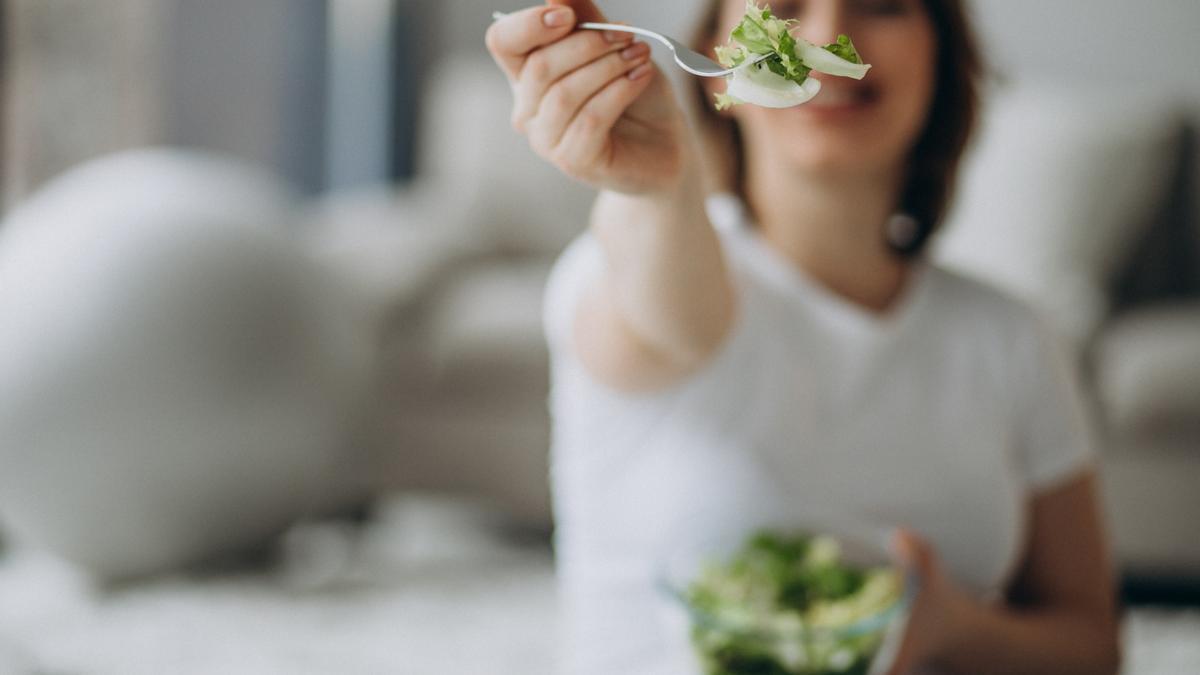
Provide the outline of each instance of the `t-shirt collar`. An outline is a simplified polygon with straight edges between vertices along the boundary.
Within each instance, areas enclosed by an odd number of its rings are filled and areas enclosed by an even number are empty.
[[[929,265],[923,261],[914,263],[910,276],[901,294],[887,311],[881,313],[866,308],[839,295],[808,275],[805,270],[787,258],[771,245],[754,225],[744,201],[732,193],[714,193],[706,199],[706,208],[711,222],[718,232],[735,238],[747,247],[758,272],[767,275],[774,285],[789,293],[798,295],[808,302],[820,306],[831,320],[851,332],[870,337],[882,337],[896,334],[917,315],[928,285]]]

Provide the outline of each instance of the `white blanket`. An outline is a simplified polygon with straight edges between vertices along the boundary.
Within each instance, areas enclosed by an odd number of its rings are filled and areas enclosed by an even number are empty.
[[[184,574],[109,590],[99,588],[78,571],[44,554],[21,550],[0,559],[0,675],[68,674],[73,675],[385,675],[542,675],[553,672],[556,615],[552,560],[545,542],[520,544],[500,535],[485,510],[464,502],[410,498],[385,500],[365,527],[320,522],[299,527],[281,542],[279,563],[247,569]],[[1127,675],[1173,675],[1200,670],[1200,612],[1136,610],[1126,616]]]

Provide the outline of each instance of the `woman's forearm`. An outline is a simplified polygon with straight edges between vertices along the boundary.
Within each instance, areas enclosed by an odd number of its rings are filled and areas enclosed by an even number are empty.
[[[1092,617],[1080,610],[1035,610],[1029,611],[993,607],[973,606],[955,628],[954,637],[947,645],[938,661],[941,666],[953,672],[981,675],[1111,675],[1119,671],[1120,656],[1114,621],[1105,617]]]
[[[685,366],[703,361],[717,348],[732,322],[734,307],[734,291],[718,238],[707,218],[699,179],[688,176],[669,192],[641,195],[602,192],[592,215],[592,227],[605,252],[608,264],[603,292],[616,316],[633,335],[655,351]]]

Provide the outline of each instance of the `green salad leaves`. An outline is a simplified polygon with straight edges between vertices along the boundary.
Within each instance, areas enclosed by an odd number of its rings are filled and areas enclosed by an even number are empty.
[[[901,601],[902,583],[898,573],[890,569],[862,569],[843,563],[839,542],[829,537],[756,533],[731,559],[710,563],[687,589],[686,596],[693,613],[693,642],[707,675],[747,675],[763,673],[778,675],[864,675],[881,643],[886,622],[867,627],[860,623],[884,616]]]
[[[835,43],[820,47],[793,36],[789,31],[796,21],[776,18],[768,7],[761,7],[753,0],[747,0],[746,12],[741,22],[732,32],[728,44],[715,48],[718,61],[726,68],[740,68],[730,78],[730,90],[716,96],[718,111],[747,101],[775,108],[805,102],[819,90],[819,83],[808,81],[812,70],[861,79],[869,68],[862,60],[849,37],[841,34]],[[754,96],[753,88],[772,90],[766,97]],[[750,96],[738,96],[739,90],[750,90]]]
[[[855,64],[861,64],[862,60],[852,42],[848,36],[843,34],[838,36],[837,41],[831,44],[826,45],[822,48],[832,53],[840,58]]]

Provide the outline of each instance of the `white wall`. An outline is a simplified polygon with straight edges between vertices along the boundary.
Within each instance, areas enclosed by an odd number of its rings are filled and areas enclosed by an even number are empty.
[[[1184,0],[972,0],[977,21],[994,65],[1012,79],[1112,85],[1116,94],[1126,82],[1171,88],[1183,99],[1200,105],[1200,1]]]

